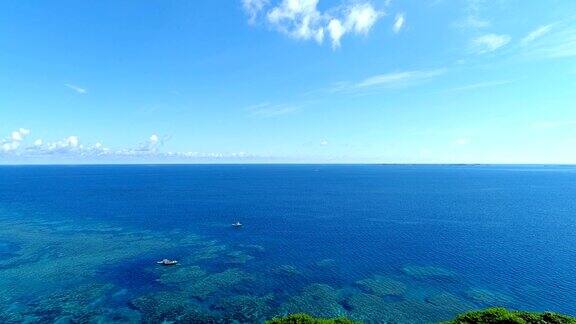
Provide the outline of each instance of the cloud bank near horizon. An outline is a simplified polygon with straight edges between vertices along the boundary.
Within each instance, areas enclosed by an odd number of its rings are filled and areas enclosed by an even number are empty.
[[[205,160],[209,161],[244,160],[266,158],[272,157],[252,154],[244,152],[207,152],[187,151],[183,152],[165,151],[162,147],[171,137],[151,134],[148,139],[132,147],[115,149],[106,146],[100,142],[90,143],[83,143],[78,136],[72,135],[53,141],[46,141],[40,138],[30,141],[28,139],[32,132],[28,129],[20,128],[0,139],[0,163],[8,161],[15,161],[40,162],[48,160],[63,161],[73,160],[78,162],[105,161],[129,161],[136,162],[159,161],[200,161]]]

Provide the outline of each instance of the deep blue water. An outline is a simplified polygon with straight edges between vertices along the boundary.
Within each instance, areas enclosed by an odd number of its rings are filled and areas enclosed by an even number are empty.
[[[552,310],[576,316],[576,166],[421,166],[399,165],[222,165],[150,166],[0,166],[0,306],[9,310],[0,315],[2,321],[30,319],[89,318],[124,321],[184,320],[190,316],[225,322],[236,320],[249,322],[294,311],[315,311],[321,316],[345,315],[369,322],[415,322],[444,320],[463,310],[499,305],[528,310]],[[153,262],[164,257],[179,259],[181,265],[171,268],[157,267]],[[159,279],[171,271],[193,276],[175,283]],[[51,304],[55,290],[66,296],[67,308]],[[233,229],[230,224],[238,220],[246,225],[241,229]],[[380,283],[364,285],[357,282],[371,278]],[[378,287],[399,287],[384,293],[378,291]],[[234,309],[254,315],[243,319]],[[20,279],[26,290],[13,289]],[[195,278],[191,273],[199,268],[204,272]],[[187,305],[184,310],[174,305]]]

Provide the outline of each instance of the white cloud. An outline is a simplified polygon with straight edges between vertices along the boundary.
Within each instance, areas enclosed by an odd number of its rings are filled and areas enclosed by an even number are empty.
[[[322,146],[326,146],[330,143],[325,139],[322,139],[319,144]]]
[[[222,153],[200,152],[161,152],[161,145],[168,140],[168,137],[155,134],[151,135],[146,142],[148,146],[154,145],[153,150],[146,146],[143,150],[142,146],[114,150],[104,146],[101,142],[83,145],[78,136],[70,136],[54,142],[47,142],[41,139],[37,139],[30,145],[26,146],[23,140],[13,140],[11,135],[0,140],[0,162],[11,161],[45,162],[50,161],[84,161],[89,162],[106,161],[110,162],[121,161],[146,162],[150,161],[183,162],[189,161],[250,160],[269,160],[275,158],[271,156],[250,154],[243,151]],[[24,132],[27,136],[30,132],[25,130]]]
[[[264,8],[269,2],[268,0],[242,0],[242,5],[246,13],[248,14],[250,23],[253,24]]]
[[[486,53],[493,52],[509,43],[511,39],[511,37],[507,35],[491,34],[487,34],[476,38],[472,41],[472,45],[475,52],[482,54]]]
[[[491,22],[485,19],[480,18],[481,13],[483,10],[484,4],[487,2],[483,0],[466,0],[465,13],[465,17],[456,23],[456,27],[462,28],[466,28],[479,29],[489,27],[491,24]]]
[[[342,24],[338,19],[331,19],[327,27],[329,31],[330,36],[332,40],[332,45],[334,48],[340,46],[340,40],[343,35],[345,32],[344,26]]]
[[[393,31],[396,33],[399,33],[404,26],[405,22],[405,15],[403,14],[397,14],[395,20],[393,27]]]
[[[320,29],[315,33],[314,38],[318,44],[322,43],[324,38],[324,28]]]
[[[10,139],[2,142],[0,141],[3,153],[6,153],[18,155],[25,155],[29,154],[38,155],[45,155],[63,153],[74,151],[81,151],[84,149],[80,142],[79,138],[76,136],[69,136],[59,141],[46,143],[41,139],[36,139],[31,145],[27,146],[25,143],[25,137],[31,132],[26,129],[21,129],[12,133]]]
[[[354,85],[358,88],[362,88],[378,86],[403,86],[414,82],[419,81],[427,80],[445,73],[445,69],[438,69],[434,70],[412,71],[407,71],[384,74],[376,75],[368,78]]]
[[[76,85],[70,84],[65,84],[65,86],[71,89],[80,94],[86,94],[87,92],[87,90],[86,89]]]
[[[20,145],[20,143],[16,141],[12,142],[7,142],[3,143],[1,147],[3,152],[9,152],[14,151],[18,149]]]
[[[18,131],[13,131],[11,135],[11,139],[14,141],[22,141],[23,137],[22,139],[22,134]]]
[[[532,42],[548,33],[552,30],[552,24],[547,25],[541,26],[531,32],[521,40],[521,45],[526,45]]]
[[[162,136],[162,137],[157,134],[153,134],[149,136],[147,141],[141,144],[140,145],[136,150],[140,151],[141,152],[155,152],[159,150],[169,138],[168,136]]]
[[[152,145],[156,145],[159,141],[159,136],[156,134],[152,134],[149,138],[149,143]]]
[[[46,154],[67,153],[75,151],[75,150],[82,151],[84,147],[80,145],[80,139],[76,136],[69,136],[61,140],[53,142],[48,142],[41,145],[35,145],[30,149],[36,150],[36,153],[42,154]]]
[[[313,39],[320,43],[323,41],[323,36],[322,15],[317,9],[318,0],[283,0],[280,5],[276,6],[272,10],[268,12],[267,17],[268,21],[279,30],[297,39],[301,39],[306,40]]]
[[[352,33],[364,35],[368,34],[371,29],[381,15],[383,13],[378,12],[369,4],[355,4],[346,10],[343,18],[332,18],[328,23],[327,28],[329,31],[332,42],[332,47],[336,48],[340,46],[340,39],[347,33]]]
[[[376,11],[372,5],[367,3],[362,4],[358,4],[354,5],[348,10],[346,18],[346,24],[347,30],[352,30],[356,33],[361,34],[367,34],[371,29],[378,19],[382,14]]]
[[[74,148],[78,147],[79,143],[79,138],[76,136],[70,136],[66,139],[66,143],[68,147]]]
[[[319,0],[282,0],[266,12],[266,21],[275,29],[293,38],[303,40],[315,40],[318,44],[322,44],[327,30],[331,39],[333,48],[340,47],[340,40],[345,34],[350,33],[367,35],[377,21],[383,14],[375,9],[370,3],[354,3],[350,5],[329,8],[322,13],[318,8]],[[249,22],[253,23],[269,3],[268,1],[256,0],[243,0],[242,4],[249,18]]]
[[[79,137],[72,135],[60,140],[52,142],[46,142],[41,139],[37,139],[30,145],[25,145],[23,140],[16,141],[2,144],[2,149],[3,153],[22,157],[27,157],[31,158],[41,156],[47,156],[70,155],[78,156],[93,155],[99,152],[104,152],[108,150],[99,143],[92,145],[85,146],[81,144]],[[19,133],[28,135],[31,131],[24,129],[19,129]]]
[[[23,140],[24,138],[25,137],[30,134],[30,131],[27,129],[21,128],[17,130],[12,132],[11,135],[11,140],[19,142]]]
[[[20,128],[12,132],[11,132],[9,137],[0,140],[0,152],[12,152],[18,150],[21,144],[30,133],[30,130],[24,128]]]

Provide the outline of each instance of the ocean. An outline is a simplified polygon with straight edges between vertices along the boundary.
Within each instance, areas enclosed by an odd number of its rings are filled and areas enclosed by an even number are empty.
[[[493,306],[539,311],[549,310],[576,316],[576,166],[461,165],[102,165],[96,166],[0,166],[0,322],[151,322],[174,321],[188,322],[257,323],[276,316],[299,312],[325,317],[345,316],[368,323],[423,323],[447,320],[461,312]],[[179,260],[178,266],[161,266],[155,262],[164,258]],[[230,226],[239,220],[241,229]]]

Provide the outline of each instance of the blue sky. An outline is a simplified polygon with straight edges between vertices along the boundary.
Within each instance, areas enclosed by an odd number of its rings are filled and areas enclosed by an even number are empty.
[[[0,4],[0,163],[228,163],[269,162],[314,163],[576,163],[576,2],[571,0],[528,1],[514,0],[358,1],[336,0],[115,1],[30,1],[8,0]]]

